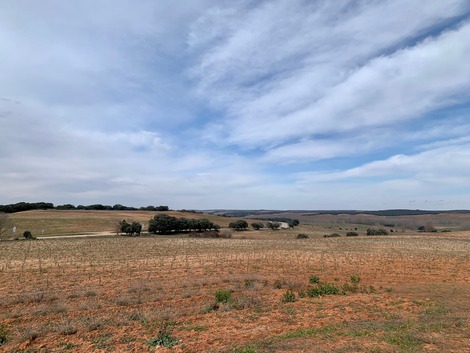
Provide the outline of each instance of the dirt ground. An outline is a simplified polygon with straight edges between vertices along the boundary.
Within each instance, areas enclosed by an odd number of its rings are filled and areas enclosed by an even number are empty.
[[[0,242],[0,352],[239,352],[465,352],[470,350],[470,233],[462,232],[457,236],[433,235],[296,239],[205,239],[153,237],[82,238]],[[338,288],[338,294],[322,293],[317,297],[319,288]]]

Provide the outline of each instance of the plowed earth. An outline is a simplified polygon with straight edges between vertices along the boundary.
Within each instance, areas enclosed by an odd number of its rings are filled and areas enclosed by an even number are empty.
[[[191,239],[173,239],[160,237],[59,239],[0,242],[0,352],[246,352],[470,352],[470,237],[465,234],[458,238],[414,236],[361,237],[295,240]],[[309,290],[319,285],[309,281],[314,274],[322,282],[340,288],[340,293],[309,298]],[[227,302],[216,300],[216,291],[230,292]]]

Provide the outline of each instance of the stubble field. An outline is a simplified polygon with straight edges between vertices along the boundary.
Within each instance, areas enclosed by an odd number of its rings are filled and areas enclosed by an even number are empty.
[[[0,352],[151,352],[155,351],[196,352],[460,352],[470,351],[470,237],[464,231],[458,238],[439,235],[298,239],[269,239],[267,232],[264,239],[202,239],[159,237],[122,237],[1,242],[0,254]],[[320,288],[339,288],[339,294],[320,293]]]

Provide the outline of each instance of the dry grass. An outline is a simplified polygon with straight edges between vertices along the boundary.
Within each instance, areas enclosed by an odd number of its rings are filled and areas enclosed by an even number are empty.
[[[460,238],[409,236],[295,239],[227,239],[203,239],[159,237],[119,238],[55,239],[27,242],[2,242],[0,256],[0,326],[8,339],[0,348],[0,352],[37,351],[59,352],[122,351],[149,351],[146,342],[154,342],[165,333],[182,340],[171,349],[176,352],[299,352],[304,351],[327,352],[462,352],[469,349],[470,289],[470,234],[462,233]],[[298,295],[309,286],[311,275],[317,275],[322,282],[340,286],[351,281],[351,274],[360,278],[358,289],[345,294],[310,298]],[[230,291],[230,299],[225,302],[216,302],[216,291]],[[295,294],[295,302],[282,302],[287,289]],[[268,231],[259,236],[267,237]]]
[[[27,230],[31,231],[34,236],[64,235],[79,234],[89,234],[103,232],[115,232],[116,224],[123,219],[137,221],[143,224],[145,229],[147,229],[149,220],[155,215],[159,213],[164,213],[175,217],[196,218],[207,218],[213,222],[227,228],[229,223],[232,219],[220,216],[203,214],[170,211],[166,212],[138,211],[105,211],[83,210],[35,210],[11,214],[9,216],[12,222],[17,228],[15,237],[22,237],[23,232]],[[10,233],[11,238],[14,235]]]

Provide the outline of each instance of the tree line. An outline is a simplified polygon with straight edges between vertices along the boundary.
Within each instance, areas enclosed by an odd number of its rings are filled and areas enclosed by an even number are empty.
[[[217,231],[221,228],[219,225],[215,224],[206,218],[196,219],[178,218],[164,214],[158,214],[151,218],[149,222],[148,232],[156,234],[170,234],[191,232],[195,231],[199,232],[212,231]],[[136,221],[130,223],[123,219],[119,224],[120,228],[120,232],[129,235],[139,235],[142,229],[142,225]]]
[[[20,202],[14,204],[0,205],[0,212],[7,213],[13,213],[26,211],[33,210],[45,210],[49,209],[66,210],[117,210],[119,211],[124,210],[128,211],[129,210],[158,211],[168,211],[170,210],[168,206],[151,206],[153,205],[138,208],[134,207],[125,206],[121,204],[109,205],[96,204],[88,205],[80,205],[76,206],[72,204],[66,204],[54,206],[54,203],[38,202],[34,203],[24,202]]]

